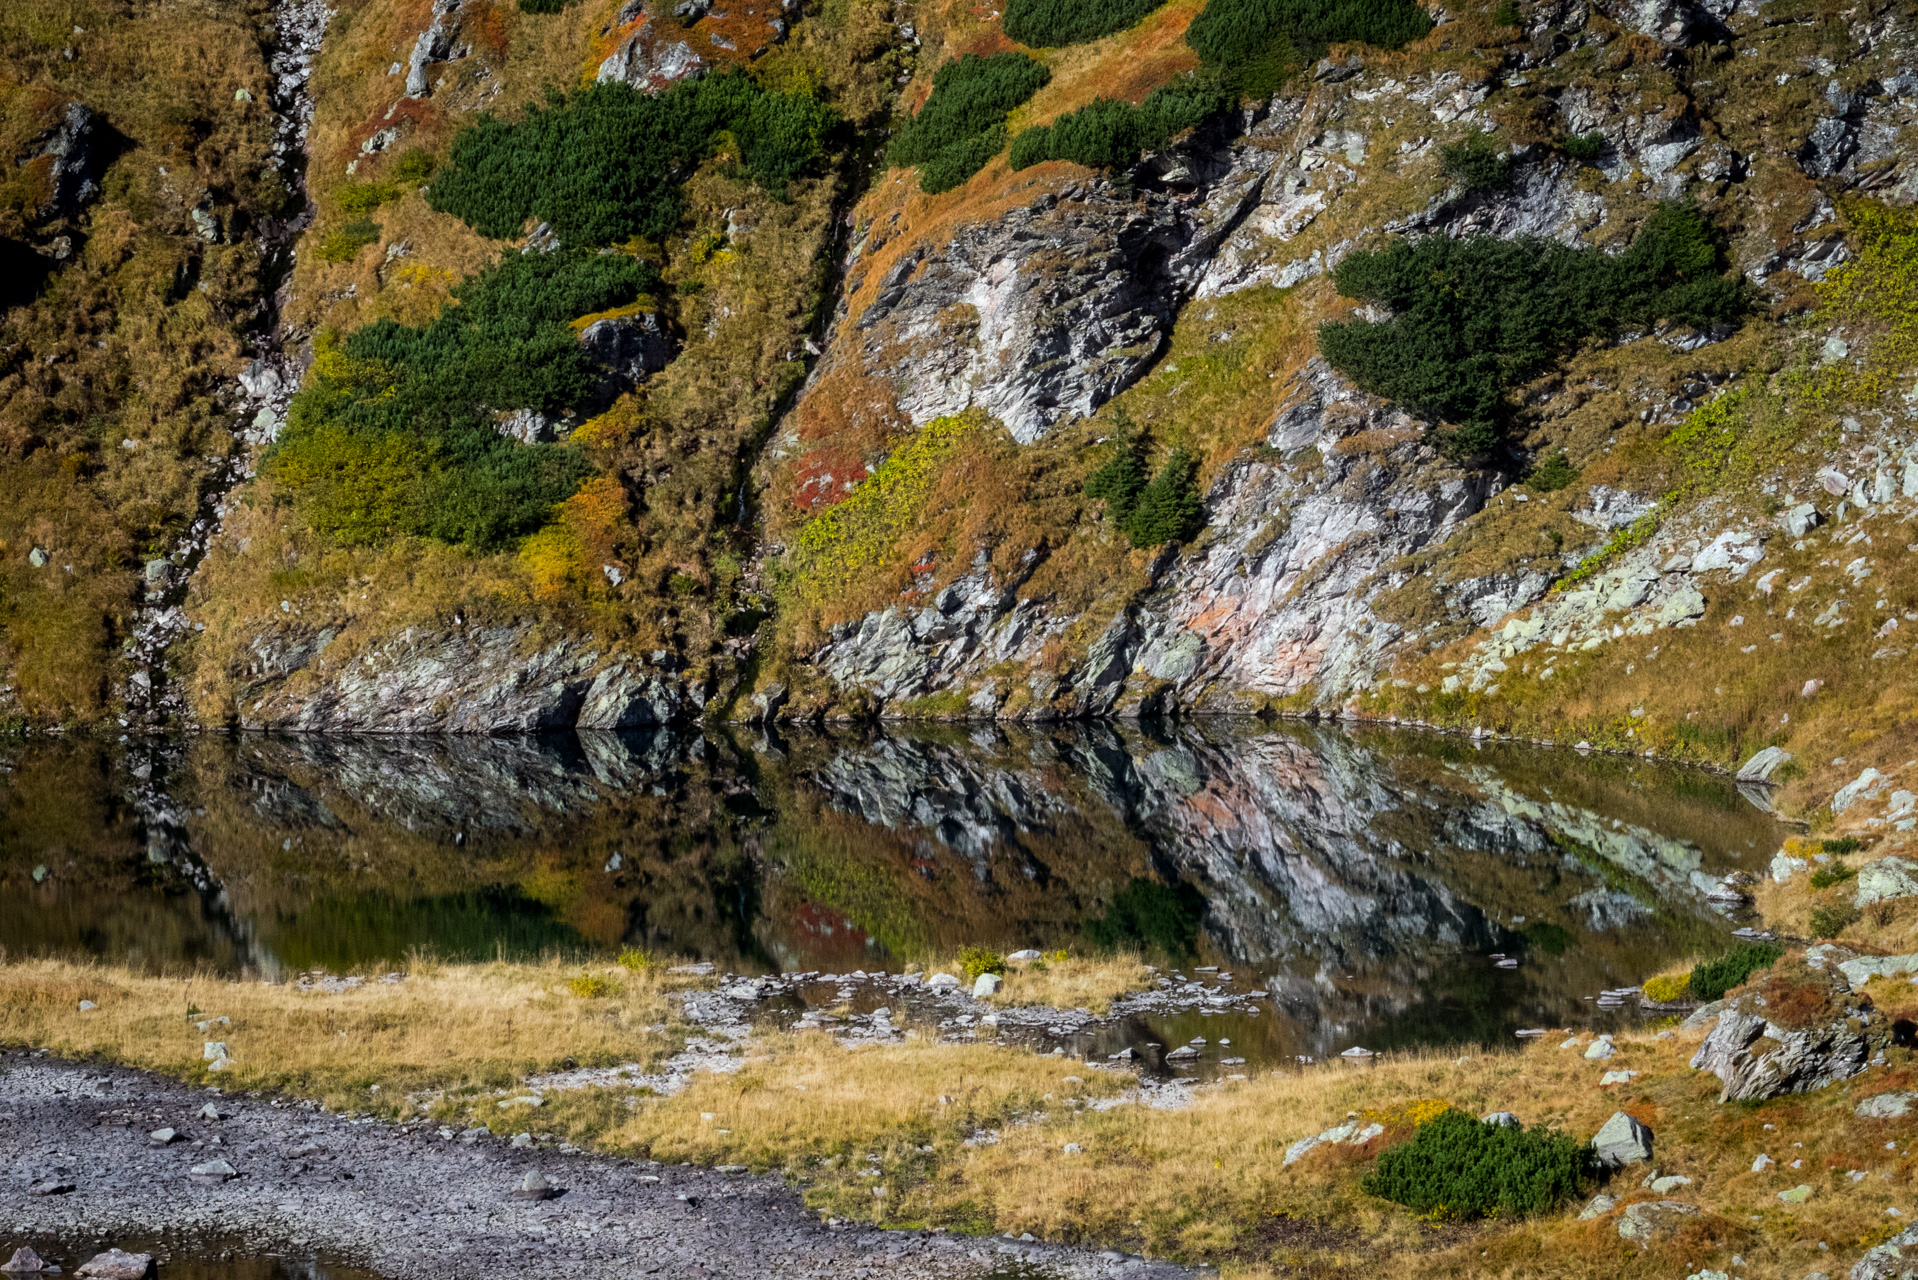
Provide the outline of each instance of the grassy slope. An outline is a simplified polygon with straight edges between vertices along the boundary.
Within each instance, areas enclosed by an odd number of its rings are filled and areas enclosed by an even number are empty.
[[[38,298],[0,314],[0,662],[7,672],[0,714],[84,722],[101,719],[114,704],[115,650],[125,635],[142,561],[167,549],[193,519],[212,459],[229,452],[231,424],[213,402],[221,380],[238,369],[243,330],[260,296],[253,225],[279,210],[287,191],[269,170],[271,135],[262,23],[271,11],[266,1],[175,0],[132,6],[105,0],[20,0],[0,8],[0,131],[13,158],[75,100],[96,112],[95,145],[112,157],[99,197],[66,218],[9,158],[0,237],[48,251],[65,235],[74,254],[51,274]],[[225,224],[231,243],[207,243],[196,235],[188,211],[205,200]],[[51,553],[49,567],[32,569],[27,554],[37,546]]]

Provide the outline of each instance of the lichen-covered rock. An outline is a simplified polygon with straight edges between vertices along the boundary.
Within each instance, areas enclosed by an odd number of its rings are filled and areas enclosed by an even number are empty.
[[[1702,1212],[1697,1206],[1670,1200],[1640,1202],[1629,1205],[1619,1214],[1616,1230],[1619,1237],[1642,1245],[1669,1237],[1687,1222],[1696,1219]]]
[[[590,357],[627,384],[635,384],[664,369],[675,355],[675,345],[654,311],[646,310],[627,315],[610,316],[587,325],[580,333],[581,343]]]
[[[431,64],[462,56],[460,11],[463,0],[433,0],[430,24],[417,38],[410,54],[406,71],[405,94],[412,99],[426,97],[431,92],[425,69]]]
[[[1859,868],[1855,883],[1854,904],[1860,907],[1883,901],[1918,895],[1918,861],[1891,854]]]
[[[1850,1271],[1848,1280],[1918,1280],[1918,1227],[1913,1227],[1868,1250]]]
[[[1817,1089],[1849,1078],[1864,1069],[1873,1053],[1890,1041],[1884,1022],[1868,998],[1852,994],[1843,976],[1832,968],[1814,969],[1798,957],[1779,962],[1758,989],[1730,1000],[1691,1061],[1692,1068],[1711,1072],[1724,1082],[1719,1101],[1751,1101]]]

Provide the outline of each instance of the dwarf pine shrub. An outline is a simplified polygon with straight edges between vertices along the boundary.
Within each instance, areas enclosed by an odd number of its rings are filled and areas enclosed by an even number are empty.
[[[1725,238],[1694,206],[1667,203],[1652,213],[1629,248],[1617,254],[1530,237],[1506,241],[1487,235],[1400,240],[1384,251],[1350,253],[1333,271],[1340,294],[1382,306],[1393,313],[1388,320],[1329,322],[1319,329],[1319,348],[1330,364],[1368,390],[1393,400],[1442,427],[1438,441],[1457,456],[1489,453],[1502,439],[1505,390],[1539,373],[1585,338],[1653,327],[1660,321],[1704,327],[1739,316],[1749,303],[1750,285],[1725,271]]]
[[[1410,0],[1211,0],[1186,30],[1186,43],[1198,54],[1204,66],[1223,74],[1232,90],[1250,97],[1275,92],[1292,72],[1336,42],[1360,42],[1393,49],[1424,36],[1434,25],[1424,8]]]
[[[1545,1213],[1575,1194],[1592,1167],[1592,1147],[1552,1128],[1490,1125],[1459,1111],[1447,1111],[1419,1126],[1411,1139],[1387,1149],[1361,1184],[1366,1192],[1436,1217],[1461,1218]]]
[[[1513,160],[1485,133],[1476,132],[1459,142],[1443,146],[1440,150],[1441,169],[1447,178],[1456,183],[1466,192],[1484,192],[1503,187],[1510,182],[1513,170]]]
[[[1535,492],[1552,492],[1566,488],[1577,479],[1579,473],[1562,449],[1551,454],[1537,465],[1525,478],[1524,483]]]
[[[604,246],[634,237],[660,238],[679,222],[683,209],[678,182],[724,143],[746,177],[775,192],[814,168],[823,156],[837,113],[809,97],[773,92],[742,75],[728,73],[680,82],[654,96],[617,82],[593,85],[568,98],[556,94],[545,107],[531,107],[517,124],[485,114],[454,137],[449,166],[430,187],[428,202],[494,238],[518,236],[530,219],[549,223],[564,245],[576,247]]]
[[[1781,957],[1782,949],[1776,945],[1760,943],[1740,943],[1718,959],[1693,967],[1688,986],[1693,998],[1703,1001],[1721,1000],[1727,991],[1745,982],[1753,973],[1771,966]]]
[[[1002,19],[1002,29],[1011,40],[1032,47],[1058,47],[1087,42],[1130,28],[1158,7],[1164,0],[1008,0]]]
[[[888,162],[895,167],[920,165],[920,186],[929,195],[956,188],[980,170],[1004,144],[1006,114],[1026,101],[1050,81],[1050,70],[1023,53],[1008,52],[987,56],[966,54],[937,68],[931,95],[910,122],[897,133],[888,150]]]
[[[1225,106],[1227,98],[1216,86],[1193,78],[1156,90],[1137,106],[1105,97],[1056,119],[1051,125],[1023,130],[1014,140],[1008,163],[1016,171],[1047,160],[1065,160],[1096,168],[1123,168],[1135,163],[1143,152],[1159,148],[1179,133],[1199,124]]]

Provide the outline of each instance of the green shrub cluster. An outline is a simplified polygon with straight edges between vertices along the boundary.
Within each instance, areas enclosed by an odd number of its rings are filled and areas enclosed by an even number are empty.
[[[1114,456],[1087,479],[1084,486],[1086,497],[1105,500],[1109,514],[1134,547],[1148,547],[1189,539],[1203,524],[1203,505],[1197,482],[1198,460],[1182,447],[1174,449],[1155,477],[1147,483],[1142,441],[1122,428]]]
[[[721,74],[679,83],[654,96],[617,82],[594,85],[569,98],[555,96],[545,108],[531,108],[517,125],[486,115],[454,137],[449,166],[430,187],[429,203],[495,238],[515,237],[532,218],[549,223],[564,245],[575,247],[603,246],[638,236],[658,239],[677,224],[683,211],[678,185],[690,169],[726,145],[747,177],[776,192],[817,165],[838,117],[830,108],[807,97],[772,92],[739,74]]]
[[[1013,141],[1009,162],[1016,171],[1047,160],[1066,160],[1096,168],[1122,168],[1133,164],[1144,151],[1157,149],[1183,130],[1195,126],[1226,105],[1226,96],[1213,85],[1193,79],[1157,89],[1137,106],[1104,96],[1055,120],[1051,125],[1023,130]]]
[[[1814,907],[1810,914],[1810,929],[1813,936],[1819,939],[1836,938],[1861,918],[1861,911],[1850,903],[1841,902]]]
[[[1590,166],[1596,162],[1602,153],[1607,140],[1604,133],[1595,131],[1580,135],[1570,135],[1564,138],[1560,144],[1560,148],[1566,157],[1581,165]]]
[[[1552,492],[1564,489],[1575,481],[1579,473],[1562,449],[1550,455],[1536,466],[1526,477],[1524,483],[1535,492]]]
[[[1101,917],[1089,918],[1084,925],[1085,936],[1094,946],[1109,949],[1141,944],[1168,957],[1178,958],[1193,954],[1206,909],[1205,900],[1196,888],[1183,881],[1168,885],[1152,879],[1135,878],[1117,892]]]
[[[340,263],[351,261],[361,249],[378,241],[381,233],[381,226],[369,220],[360,219],[339,228],[322,237],[316,251],[321,260]]]
[[[1058,47],[1087,42],[1130,28],[1158,7],[1164,0],[1008,0],[1002,18],[1002,28],[1007,36],[1018,43],[1033,47]]]
[[[1811,874],[1810,881],[1813,890],[1820,890],[1856,877],[1857,871],[1840,860],[1835,860],[1828,865],[1820,867]]]
[[[1333,271],[1340,294],[1389,308],[1391,319],[1326,323],[1319,331],[1319,348],[1330,363],[1368,391],[1390,398],[1445,428],[1439,441],[1458,456],[1488,453],[1502,440],[1505,390],[1535,375],[1587,337],[1611,338],[1630,328],[1650,329],[1660,320],[1703,327],[1736,318],[1747,307],[1751,288],[1742,279],[1725,274],[1724,238],[1694,206],[1667,203],[1652,213],[1629,248],[1616,255],[1528,236],[1506,241],[1487,235],[1401,240],[1382,252],[1352,252]]]
[[[314,375],[290,407],[287,426],[267,463],[269,473],[293,499],[310,526],[347,543],[373,543],[397,534],[426,536],[483,549],[497,549],[538,528],[591,470],[583,454],[565,446],[520,444],[499,434],[492,421],[493,411],[527,409],[555,415],[592,395],[600,378],[566,321],[631,302],[659,283],[652,267],[623,256],[561,253],[513,255],[455,289],[456,302],[423,328],[384,320],[356,331],[316,360]]]
[[[1782,949],[1776,945],[1760,943],[1741,943],[1719,958],[1694,967],[1691,974],[1689,988],[1693,998],[1707,1002],[1722,999],[1727,991],[1745,982],[1753,973],[1771,966],[1781,957]]]
[[[1592,1169],[1592,1147],[1547,1127],[1504,1126],[1482,1122],[1453,1109],[1419,1126],[1412,1139],[1385,1150],[1361,1184],[1365,1192],[1440,1218],[1477,1218],[1496,1214],[1525,1215],[1547,1212],[1575,1194]]]
[[[1186,41],[1206,66],[1224,74],[1231,89],[1251,97],[1276,91],[1291,72],[1335,42],[1360,42],[1393,49],[1424,36],[1434,26],[1425,9],[1412,0],[1211,0],[1186,31]]]
[[[931,95],[910,122],[896,134],[888,150],[888,161],[893,167],[920,165],[920,186],[927,194],[937,194],[962,184],[981,168],[1004,146],[1006,114],[1026,101],[1050,81],[1050,70],[1023,53],[1008,52],[987,56],[966,54],[937,68]]]
[[[1821,852],[1831,856],[1840,857],[1857,851],[1863,848],[1863,842],[1855,836],[1847,836],[1821,841]]]
[[[1443,146],[1440,151],[1441,167],[1447,178],[1456,183],[1467,193],[1494,190],[1504,186],[1512,179],[1513,161],[1486,133],[1475,132],[1460,142]]]

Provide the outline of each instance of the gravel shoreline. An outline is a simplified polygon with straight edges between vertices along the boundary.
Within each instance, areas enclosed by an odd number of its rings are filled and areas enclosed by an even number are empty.
[[[26,1051],[0,1053],[0,1224],[21,1237],[95,1238],[116,1234],[163,1235],[183,1248],[200,1238],[266,1249],[290,1246],[324,1253],[396,1280],[460,1280],[491,1273],[572,1279],[665,1276],[891,1277],[965,1280],[1034,1269],[1069,1279],[1169,1280],[1201,1273],[1125,1255],[1007,1240],[823,1225],[777,1175],[754,1177],[689,1167],[442,1139],[436,1126],[344,1118],[295,1099],[229,1097],[130,1069],[73,1063]],[[513,1194],[534,1170],[563,1189],[556,1199],[528,1202]],[[224,1181],[190,1178],[190,1169],[220,1159],[238,1172]],[[168,1146],[153,1142],[148,1133],[170,1127],[179,1134]],[[72,1189],[40,1195],[48,1183]],[[201,1114],[210,1102],[221,1118]]]

